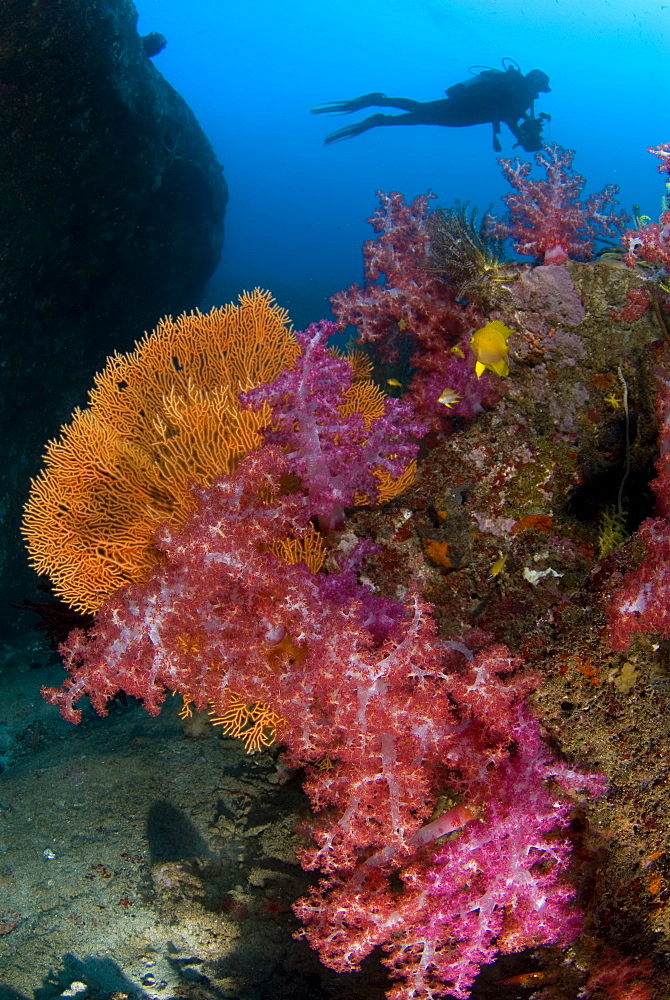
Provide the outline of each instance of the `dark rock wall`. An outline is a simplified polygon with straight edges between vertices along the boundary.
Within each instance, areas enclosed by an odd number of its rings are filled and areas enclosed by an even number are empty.
[[[163,315],[195,307],[220,256],[227,189],[219,162],[189,107],[154,67],[136,30],[137,12],[129,0],[3,0],[0,15],[0,390],[3,405],[0,417],[0,628],[11,627],[18,617],[8,604],[35,589],[18,533],[20,510],[47,439],[54,436],[75,405],[83,402],[95,371],[114,349],[125,350]]]

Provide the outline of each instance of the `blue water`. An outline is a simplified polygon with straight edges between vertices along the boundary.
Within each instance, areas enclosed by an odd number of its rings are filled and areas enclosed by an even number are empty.
[[[431,188],[445,206],[460,198],[485,208],[492,203],[501,211],[500,197],[509,189],[499,170],[488,124],[464,129],[422,126],[374,129],[361,136],[324,147],[324,134],[372,112],[345,117],[310,114],[309,107],[374,91],[426,100],[441,99],[447,86],[467,78],[470,65],[500,66],[503,57],[515,58],[524,73],[538,67],[550,75],[551,93],[541,94],[534,109],[552,115],[544,138],[576,150],[574,167],[587,178],[587,194],[612,181],[621,187],[620,202],[630,214],[633,203],[656,219],[665,185],[646,146],[670,141],[670,72],[670,4],[655,0],[329,0],[319,3],[302,0],[189,0],[138,0],[140,32],[161,31],[168,39],[167,48],[155,58],[155,65],[190,103],[223,164],[230,191],[223,259],[210,287],[208,305],[235,298],[240,290],[258,285],[271,289],[299,326],[329,314],[328,296],[362,277],[361,243],[372,234],[365,220],[376,207],[375,190],[401,190],[408,199]],[[532,156],[512,148],[514,140],[504,127],[502,156]]]

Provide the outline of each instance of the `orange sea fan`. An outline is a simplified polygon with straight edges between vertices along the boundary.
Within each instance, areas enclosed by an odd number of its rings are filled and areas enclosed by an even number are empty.
[[[229,692],[230,704],[219,716],[214,708],[210,713],[212,725],[222,726],[224,734],[240,738],[244,745],[246,752],[251,754],[262,751],[275,743],[277,736],[277,727],[285,721],[267,703],[257,702],[248,705],[239,695]]]
[[[269,423],[269,408],[241,409],[237,394],[275,379],[298,358],[301,350],[289,324],[287,311],[274,304],[271,293],[258,289],[240,295],[239,304],[163,319],[154,332],[145,334],[132,353],[113,355],[96,378],[87,409],[77,409],[57,440],[48,443],[42,470],[33,482],[21,525],[33,567],[51,578],[55,593],[76,610],[94,613],[119,586],[138,580],[161,558],[153,542],[155,530],[164,520],[179,528],[192,505],[189,482],[209,483],[219,472],[232,471],[243,454],[262,445],[260,429]],[[358,362],[356,379],[345,394],[344,413],[361,412],[368,426],[384,412],[386,397]],[[305,561],[312,572],[318,572],[325,555],[323,540],[314,532],[301,540],[287,540],[277,553],[290,562]],[[380,482],[378,502],[386,501],[406,488],[414,477],[415,462],[395,482],[381,469],[376,472]],[[357,495],[356,502],[367,503],[369,498]]]
[[[366,352],[359,349],[353,348],[343,351],[333,346],[329,351],[335,357],[347,360],[351,367],[355,381],[367,380],[371,379],[373,371],[373,363],[371,358]]]
[[[362,414],[368,429],[373,420],[382,416],[385,412],[385,405],[388,397],[371,379],[364,379],[359,381],[354,381],[345,393],[345,402],[340,408],[343,415],[348,416],[356,412]]]
[[[417,465],[416,460],[412,459],[404,471],[397,479],[393,480],[387,471],[383,469],[374,470],[379,482],[378,488],[377,503],[381,504],[385,503],[401,494],[411,486],[414,481],[416,475]]]
[[[33,482],[22,527],[33,567],[52,579],[56,594],[77,610],[94,612],[117,587],[141,578],[158,557],[153,542],[154,531],[165,519],[179,527],[190,507],[189,480],[208,483],[216,473],[232,470],[243,453],[262,444],[259,429],[268,422],[269,410],[241,410],[237,393],[273,380],[299,356],[300,348],[289,326],[287,312],[273,303],[270,293],[258,289],[240,296],[239,304],[162,320],[155,331],[144,336],[131,354],[115,354],[95,380],[87,410],[76,410],[70,423],[62,428],[60,438],[47,444],[43,469]]]
[[[322,567],[326,556],[326,548],[323,538],[313,527],[309,527],[300,538],[289,538],[283,539],[273,545],[272,552],[290,565],[294,565],[300,562],[304,562],[311,573],[317,574]]]

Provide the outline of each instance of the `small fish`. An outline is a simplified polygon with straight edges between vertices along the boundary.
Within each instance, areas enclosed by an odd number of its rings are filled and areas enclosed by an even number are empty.
[[[392,379],[387,379],[387,384],[394,387],[398,387],[402,388],[402,383],[396,379],[394,378],[390,378]]]
[[[446,388],[438,398],[438,402],[443,404],[446,408],[451,408],[451,406],[462,398],[461,394],[458,393],[451,389]]]
[[[546,971],[539,970],[516,975],[500,981],[503,985],[518,985],[524,987],[530,987],[539,985],[547,982],[550,977]]]
[[[465,358],[465,354],[460,344],[455,344],[450,350],[453,354],[461,358]]]
[[[503,555],[503,553],[499,551],[499,557],[490,568],[488,578],[488,580],[491,580],[498,576],[503,571],[507,558],[507,554]]]
[[[496,319],[474,333],[469,342],[476,359],[475,371],[479,378],[487,368],[501,376],[507,376],[510,372],[507,360],[508,350],[507,340],[513,331]]]

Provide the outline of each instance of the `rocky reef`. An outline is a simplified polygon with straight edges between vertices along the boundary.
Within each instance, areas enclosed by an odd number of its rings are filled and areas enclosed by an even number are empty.
[[[195,307],[221,253],[227,187],[219,164],[191,109],[154,66],[136,29],[137,11],[130,0],[91,4],[86,0],[39,0],[33,4],[7,0],[0,16],[0,317],[4,336],[0,391],[3,401],[0,494],[3,577],[0,581],[1,606],[21,597],[24,560],[16,529],[29,475],[34,474],[44,438],[54,434],[103,358],[114,349],[126,349],[139,334],[165,315]]]

